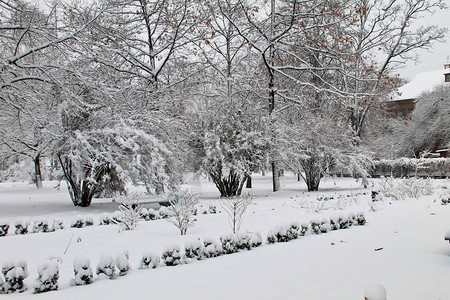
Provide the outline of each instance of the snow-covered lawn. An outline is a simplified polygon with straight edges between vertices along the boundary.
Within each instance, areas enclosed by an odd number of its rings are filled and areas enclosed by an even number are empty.
[[[149,251],[159,254],[167,247],[178,244],[182,249],[185,243],[200,238],[216,238],[231,231],[226,216],[220,206],[219,195],[212,183],[202,180],[201,206],[207,207],[212,204],[217,206],[218,214],[198,215],[195,227],[189,229],[187,236],[180,236],[178,229],[166,220],[141,221],[135,230],[120,232],[118,225],[100,226],[96,225],[79,229],[68,227],[76,215],[93,215],[96,224],[101,213],[117,211],[117,204],[108,199],[95,199],[89,208],[74,208],[63,183],[60,190],[54,189],[56,182],[46,182],[43,190],[35,190],[29,185],[21,183],[0,183],[0,220],[10,221],[11,227],[8,236],[0,237],[0,265],[9,260],[26,260],[30,276],[24,281],[28,288],[25,293],[0,296],[13,299],[139,299],[143,298],[164,299],[363,299],[365,286],[377,282],[386,288],[388,299],[450,299],[450,244],[443,239],[450,226],[450,205],[441,205],[437,194],[403,201],[385,200],[376,212],[369,212],[370,189],[363,189],[358,181],[348,178],[324,179],[319,192],[307,194],[305,185],[289,174],[283,179],[283,191],[271,193],[271,178],[258,176],[253,179],[253,189],[243,191],[252,193],[254,199],[246,214],[240,231],[259,232],[263,237],[263,246],[254,249],[173,267],[161,266],[155,269],[145,270],[137,269],[144,252]],[[316,235],[309,234],[286,243],[266,244],[265,239],[268,231],[295,221],[302,222],[350,211],[357,212],[362,210],[366,213],[367,224]],[[102,254],[111,254],[114,258],[125,249],[129,252],[132,269],[127,275],[111,280],[94,278],[94,283],[88,286],[70,286],[70,280],[74,278],[73,267],[74,258],[83,255],[88,257],[94,272]],[[57,257],[62,260],[58,291],[32,295],[33,282],[37,277],[37,265],[49,257]],[[62,219],[66,228],[52,233],[32,233],[14,236],[14,221],[21,219],[33,221],[45,218],[51,222],[56,218]],[[450,180],[433,180],[436,190],[443,186],[450,188]],[[317,202],[318,197],[334,197],[330,200]]]

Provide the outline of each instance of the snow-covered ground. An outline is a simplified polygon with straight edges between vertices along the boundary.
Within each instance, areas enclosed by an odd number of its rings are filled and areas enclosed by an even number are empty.
[[[9,260],[26,260],[30,276],[24,281],[28,288],[25,293],[0,296],[13,299],[138,299],[142,298],[165,299],[363,299],[365,288],[371,284],[381,284],[386,288],[388,299],[450,299],[450,244],[443,239],[450,226],[450,205],[442,206],[438,200],[438,191],[443,186],[450,188],[450,180],[434,180],[433,184],[437,191],[434,195],[400,201],[388,199],[378,205],[378,211],[370,212],[370,189],[363,189],[360,183],[350,178],[324,179],[319,192],[307,193],[305,185],[289,174],[283,180],[283,191],[271,193],[271,178],[258,176],[253,179],[253,189],[243,191],[254,195],[253,204],[248,208],[240,231],[258,232],[262,234],[264,242],[262,246],[254,249],[172,267],[161,266],[155,269],[138,270],[143,253],[149,251],[159,254],[167,247],[177,245],[183,248],[186,242],[199,238],[216,238],[231,231],[227,218],[220,205],[219,195],[212,183],[201,180],[202,191],[201,204],[205,207],[214,204],[221,213],[198,215],[195,227],[189,229],[187,236],[180,236],[177,228],[166,220],[141,221],[135,230],[120,232],[118,225],[100,226],[96,225],[79,229],[68,228],[74,217],[93,215],[95,223],[103,212],[111,213],[117,210],[117,204],[108,199],[95,199],[89,208],[74,208],[64,185],[57,191],[55,182],[45,182],[45,189],[37,190],[25,183],[0,183],[0,220],[7,220],[14,228],[14,222],[22,218],[33,222],[40,219],[52,221],[56,218],[64,221],[65,229],[49,233],[32,233],[18,236],[11,227],[8,235],[0,238],[0,265]],[[350,211],[355,212],[363,210],[366,214],[367,224],[316,235],[309,234],[286,243],[266,244],[265,238],[268,231],[295,221],[301,222]],[[70,280],[74,278],[73,262],[76,257],[87,256],[94,271],[103,253],[115,256],[124,250],[129,252],[132,269],[127,275],[111,280],[94,278],[93,285],[70,287]],[[58,291],[32,295],[33,282],[37,277],[37,265],[49,257],[57,257],[62,260]],[[321,197],[334,198],[326,201],[316,201]]]

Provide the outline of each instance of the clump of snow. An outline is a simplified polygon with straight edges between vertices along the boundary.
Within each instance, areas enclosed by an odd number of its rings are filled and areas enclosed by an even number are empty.
[[[148,209],[148,216],[150,220],[155,220],[159,218],[159,216],[158,212],[153,209]]]
[[[123,251],[116,256],[116,265],[119,271],[119,275],[122,276],[126,275],[131,268],[131,266],[129,262],[129,256],[128,251]]]
[[[0,221],[0,237],[2,236],[6,236],[8,232],[9,228],[10,227],[9,222],[8,222],[1,220]]]
[[[4,278],[4,282],[1,286],[1,290],[3,293],[7,293],[22,292],[26,290],[23,280],[28,276],[27,265],[25,261],[13,262],[15,261],[4,261],[2,268],[2,273]]]
[[[146,221],[149,221],[150,220],[149,213],[148,209],[146,208],[142,208],[140,212],[141,216],[141,220],[142,219]]]
[[[74,259],[73,265],[75,276],[75,278],[71,280],[71,284],[74,285],[84,285],[91,284],[93,281],[93,274],[92,270],[90,266],[90,261],[88,257],[83,256],[79,256]]]
[[[16,235],[20,235],[27,234],[28,232],[29,221],[25,220],[19,220],[21,219],[17,220],[16,219],[15,226],[15,233]]]
[[[325,218],[324,217],[321,221],[320,225],[320,229],[321,233],[326,233],[330,231],[331,231],[331,226],[329,220]]]
[[[170,247],[163,251],[161,258],[166,266],[175,266],[181,263],[182,259],[180,251],[180,247],[177,245],[173,245],[175,246]]]
[[[159,214],[161,218],[165,219],[170,217],[171,215],[172,217],[172,213],[171,212],[167,207],[163,206],[159,209]]]
[[[96,273],[99,277],[105,277],[111,279],[115,277],[115,262],[113,257],[109,254],[103,254],[100,258],[100,259],[97,266]]]
[[[387,299],[387,295],[386,290],[382,285],[378,284],[372,284],[368,286],[367,286],[364,293],[365,300],[385,300]]]
[[[41,263],[38,267],[38,277],[35,281],[33,286],[35,293],[41,293],[50,291],[58,289],[59,267],[58,263],[54,260],[48,260]]]
[[[277,242],[277,238],[274,232],[272,231],[268,231],[267,236],[267,242],[270,244],[276,243]]]
[[[151,269],[157,268],[160,262],[160,257],[152,252],[146,251],[146,253],[145,251],[141,260],[140,269],[146,269],[153,268]]]

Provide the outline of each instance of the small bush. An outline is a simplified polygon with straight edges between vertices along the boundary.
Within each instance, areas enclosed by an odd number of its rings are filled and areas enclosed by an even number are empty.
[[[33,228],[33,232],[36,233],[42,232],[47,233],[55,230],[49,226],[49,224],[47,220],[38,220],[34,222]]]
[[[53,260],[48,260],[41,263],[38,267],[38,277],[35,281],[33,287],[34,285],[34,293],[41,293],[59,289],[58,288],[59,270],[59,266],[57,262]]]
[[[366,220],[364,212],[358,212],[356,215],[356,225],[357,225],[361,226],[366,224]]]
[[[148,209],[148,216],[150,220],[157,220],[159,217],[159,213],[153,209]]]
[[[127,251],[125,251],[123,252],[118,254],[116,258],[116,265],[119,271],[119,275],[122,276],[123,276],[127,274],[131,268],[131,266],[129,262],[129,256]]]
[[[105,277],[110,279],[115,278],[115,263],[114,259],[111,255],[107,254],[103,254],[105,255],[102,255],[99,261],[97,266],[96,273],[99,277]]]
[[[114,223],[119,224],[121,222],[122,218],[122,213],[119,211],[115,211],[112,216],[111,222],[112,221]]]
[[[222,255],[222,250],[221,243],[220,243],[213,239],[208,239],[208,238],[203,240],[204,246],[202,253],[204,258],[209,258],[216,257]]]
[[[90,262],[89,258],[85,257],[78,257],[74,259],[73,265],[75,276],[75,278],[71,280],[71,284],[74,285],[87,285],[92,283],[93,281],[93,273],[91,268],[90,267]]]
[[[70,227],[75,228],[81,228],[85,226],[85,221],[82,216],[78,215],[72,222]]]
[[[294,222],[290,224],[287,230],[288,238],[289,240],[296,239],[298,238],[300,229],[301,227],[299,223],[298,222]]]
[[[198,239],[186,243],[185,246],[185,255],[187,259],[191,259],[200,260],[203,258],[203,251],[204,245]]]
[[[251,243],[251,236],[247,233],[238,233],[236,236],[236,245],[238,250],[249,250],[252,248]]]
[[[277,242],[277,238],[274,232],[270,231],[267,234],[267,242],[270,244],[272,244]]]
[[[53,230],[61,230],[65,228],[62,220],[58,219],[55,219],[52,226]]]
[[[339,221],[339,217],[335,216],[331,216],[330,219],[330,224],[331,230],[338,230],[340,228]]]
[[[153,268],[151,269],[157,268],[160,262],[160,260],[159,256],[151,252],[145,252],[141,260],[140,269],[146,269]]]
[[[10,226],[9,223],[4,221],[0,221],[0,237],[2,236],[6,236],[8,232]]]
[[[85,220],[85,226],[93,226],[94,224],[94,219],[92,215],[90,215],[86,217]]]
[[[331,229],[330,223],[328,219],[322,219],[321,223],[320,224],[320,229],[321,233],[326,233],[332,230]]]
[[[301,228],[299,232],[299,236],[304,236],[308,231],[310,227],[310,223],[306,222],[304,222],[301,224]]]
[[[214,205],[209,205],[209,209],[208,207],[209,214],[216,214],[217,212],[217,207]]]
[[[7,293],[22,292],[26,290],[26,288],[23,282],[28,275],[27,266],[26,262],[22,261],[16,263],[12,261],[5,261],[2,267],[2,273],[5,281],[2,286],[3,293]]]
[[[99,218],[99,225],[107,225],[111,224],[112,221],[111,220],[110,216],[106,213],[102,213]]]
[[[238,239],[236,234],[228,234],[220,237],[220,239],[222,246],[222,250],[223,254],[229,254],[234,253],[238,251]]]
[[[170,217],[171,215],[171,214],[170,210],[166,207],[162,206],[163,207],[160,207],[159,211],[158,211],[161,218],[165,219]]]
[[[316,234],[320,234],[322,232],[321,229],[321,222],[319,220],[315,219],[314,219],[310,221],[311,229],[312,232]]]
[[[342,229],[348,229],[350,225],[348,218],[348,217],[344,216],[346,215],[340,214],[338,218],[339,226]]]
[[[15,233],[16,235],[20,235],[27,234],[28,232],[28,227],[30,223],[28,221],[24,220],[17,220],[15,223]]]
[[[279,242],[287,242],[291,239],[290,238],[289,232],[287,228],[283,226],[281,226],[276,229],[275,234],[278,243]]]
[[[258,247],[262,245],[262,237],[260,233],[251,233],[250,236],[250,245],[253,249],[254,248]]]
[[[161,255],[163,261],[166,266],[175,266],[181,263],[182,259],[180,251],[180,247],[176,245],[177,246],[175,246],[168,248],[164,251],[163,250],[162,257]]]
[[[141,216],[141,220],[142,219],[146,221],[149,221],[150,220],[149,213],[148,209],[146,208],[142,208],[140,212]]]

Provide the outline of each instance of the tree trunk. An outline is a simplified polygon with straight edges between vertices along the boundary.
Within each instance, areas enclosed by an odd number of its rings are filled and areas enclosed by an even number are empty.
[[[319,186],[321,178],[322,178],[322,172],[320,166],[319,166],[314,158],[310,158],[305,160],[301,163],[303,169],[305,173],[305,178],[304,178],[307,185],[308,191],[318,191]]]
[[[40,156],[39,154],[34,158],[35,174],[35,180],[36,186],[38,189],[42,188],[42,179],[40,163]]]
[[[252,188],[252,178],[250,175],[248,177],[247,175],[246,188]]]

